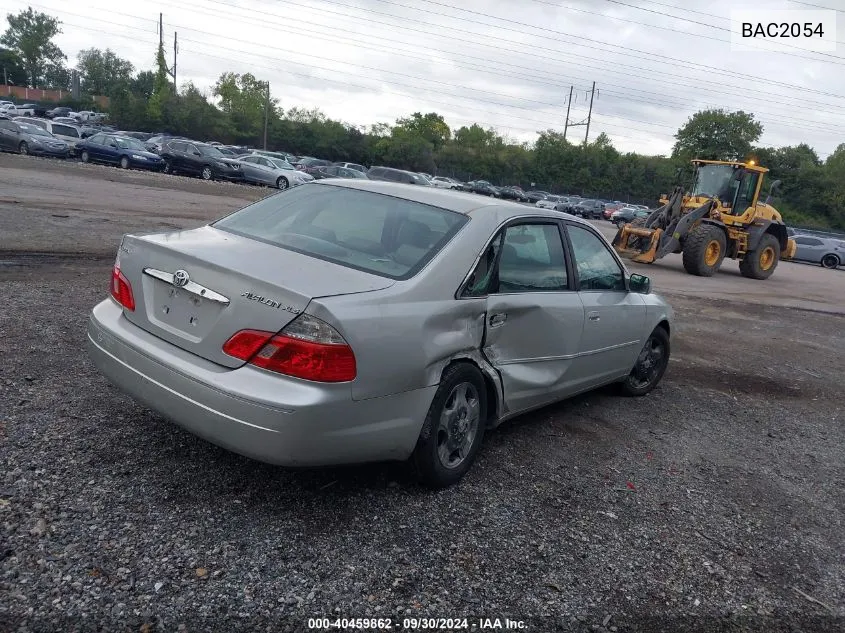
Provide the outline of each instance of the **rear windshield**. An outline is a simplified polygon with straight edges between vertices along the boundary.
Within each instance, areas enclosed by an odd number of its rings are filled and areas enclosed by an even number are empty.
[[[335,186],[310,183],[263,199],[214,223],[217,228],[341,265],[397,280],[410,278],[435,256],[468,220],[465,215],[439,208],[386,195]]]

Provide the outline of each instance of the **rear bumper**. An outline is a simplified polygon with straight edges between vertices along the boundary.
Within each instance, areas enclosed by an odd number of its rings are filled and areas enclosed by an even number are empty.
[[[106,378],[120,389],[190,432],[224,448],[260,461],[287,466],[310,466],[406,459],[413,450],[436,387],[429,387],[384,397],[353,402],[349,384],[324,385],[285,377],[249,366],[233,369],[224,368],[185,351],[142,330],[126,319],[121,308],[110,298],[94,307],[88,325],[88,351],[93,362]]]

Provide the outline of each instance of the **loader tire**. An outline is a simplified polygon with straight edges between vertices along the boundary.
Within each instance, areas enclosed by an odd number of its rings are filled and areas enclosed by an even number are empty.
[[[780,255],[780,246],[779,242],[775,236],[770,234],[764,234],[755,250],[747,253],[739,266],[741,274],[745,277],[753,279],[762,280],[766,279],[771,276],[778,264]]]
[[[688,274],[707,277],[713,276],[720,266],[725,256],[727,242],[725,232],[717,226],[706,224],[700,224],[689,231],[683,245],[683,265]]]

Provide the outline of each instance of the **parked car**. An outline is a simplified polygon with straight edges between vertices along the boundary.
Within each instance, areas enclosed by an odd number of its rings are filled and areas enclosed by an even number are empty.
[[[239,164],[245,180],[249,182],[275,187],[282,190],[300,185],[314,180],[314,177],[302,171],[297,170],[289,163],[283,159],[256,153],[240,157],[236,159]]]
[[[297,169],[306,170],[306,169],[315,167],[328,166],[332,165],[331,161],[308,157],[301,157],[291,164]]]
[[[367,173],[368,178],[372,180],[382,180],[429,187],[433,187],[430,181],[413,172],[386,167],[374,166],[369,169]]]
[[[366,174],[367,168],[360,164],[347,162],[335,162],[334,165],[337,166],[355,170],[360,172]]]
[[[499,188],[500,197],[521,202],[528,202],[528,198],[521,188],[512,186],[507,186]]]
[[[369,179],[366,174],[354,169],[333,165],[328,166],[310,168],[307,172],[316,179],[336,178],[357,179]]]
[[[539,201],[544,199],[551,194],[548,192],[537,190],[531,190],[525,193],[529,203],[535,203]]]
[[[845,264],[845,240],[830,238],[817,237],[809,235],[797,235],[793,238],[797,247],[793,260],[815,263],[831,270]]]
[[[161,170],[164,166],[164,162],[161,156],[147,150],[142,142],[135,138],[113,134],[98,133],[78,143],[75,150],[83,163],[98,162],[117,165],[124,169],[129,169],[130,167],[153,170]]]
[[[283,160],[293,165],[298,159],[296,156],[287,152],[282,152],[263,150],[259,150],[249,150],[245,153],[257,154]],[[245,147],[240,149],[246,149]]]
[[[630,274],[598,230],[581,220],[509,203],[492,203],[440,190],[361,180],[321,181],[272,195],[197,230],[123,236],[107,298],[93,308],[88,324],[88,351],[97,368],[117,387],[192,433],[251,458],[282,465],[303,466],[410,459],[423,482],[433,488],[455,484],[471,468],[487,431],[520,414],[601,386],[617,383],[622,395],[643,396],[657,387],[669,363],[672,308],[651,291],[648,277]]]
[[[601,219],[604,208],[604,204],[600,200],[586,199],[587,200],[582,200],[573,206],[570,213],[588,219]]]
[[[64,141],[57,138],[42,128],[25,122],[7,119],[2,119],[0,123],[0,149],[26,154],[30,154],[38,156],[49,156],[65,158],[69,155],[69,145]]]
[[[40,127],[49,132],[54,136],[66,142],[68,146],[70,156],[77,156],[76,147],[83,139],[81,128],[79,126],[62,123],[53,120],[29,117],[19,117],[16,120]]]
[[[472,189],[473,192],[481,195],[486,195],[492,197],[499,197],[500,194],[497,188],[487,181],[483,180],[478,180],[473,182]]]
[[[164,160],[164,173],[181,173],[200,176],[204,180],[224,179],[229,180],[242,180],[244,176],[239,161],[235,159],[226,158],[215,147],[202,143],[178,139],[168,141],[164,143],[159,153]]]
[[[106,117],[105,113],[101,113],[90,111],[80,111],[73,114],[73,118],[82,123],[88,123],[90,124],[102,122]]]
[[[14,103],[6,103],[1,105],[0,106],[0,114],[4,114],[8,117],[13,117],[18,116],[22,114]]]
[[[456,189],[458,184],[457,180],[443,176],[434,176],[430,181],[432,185],[438,188],[449,189]]]
[[[557,205],[560,201],[562,197],[555,195],[549,195],[542,199],[535,202],[535,206],[540,208],[551,209],[555,209]]]
[[[623,207],[623,208],[614,212],[611,217],[611,222],[615,224],[617,227],[621,227],[637,218],[646,218],[650,215],[650,211],[634,207]]]
[[[67,117],[71,115],[74,111],[70,107],[62,106],[58,106],[46,111],[46,116],[51,119],[57,117]]]

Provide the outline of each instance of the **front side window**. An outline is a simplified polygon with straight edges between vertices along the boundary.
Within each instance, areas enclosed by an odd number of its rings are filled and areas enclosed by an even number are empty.
[[[469,219],[465,215],[432,206],[375,193],[333,186],[315,185],[306,187],[296,187],[264,199],[214,223],[214,227],[321,259],[393,279],[408,279],[433,258]]]
[[[558,291],[567,289],[568,283],[564,252],[559,229],[556,224],[523,224],[506,228],[499,264],[499,293],[517,292]]]
[[[580,284],[580,291],[599,291],[603,290],[620,291],[626,291],[624,272],[602,239],[590,230],[585,228],[569,225],[567,229],[572,249],[572,253]]]

